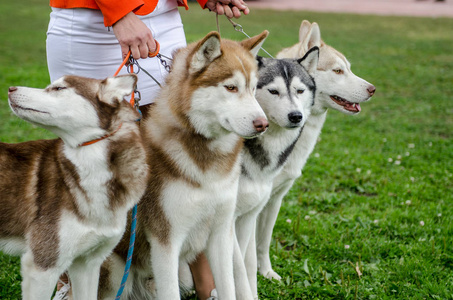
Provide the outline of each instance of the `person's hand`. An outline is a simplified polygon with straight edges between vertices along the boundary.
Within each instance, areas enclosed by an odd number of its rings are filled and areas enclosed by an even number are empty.
[[[208,0],[205,6],[210,10],[217,13],[217,14],[221,15],[225,14],[229,18],[235,17],[236,18],[240,18],[241,14],[248,15],[250,11],[249,9],[243,0]]]
[[[121,46],[122,57],[125,58],[130,50],[131,54],[134,59],[147,58],[149,52],[154,52],[156,49],[156,44],[149,28],[132,12],[130,12],[113,25],[113,31]]]

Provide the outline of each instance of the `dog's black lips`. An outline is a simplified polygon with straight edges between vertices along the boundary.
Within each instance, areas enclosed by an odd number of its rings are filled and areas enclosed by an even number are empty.
[[[343,107],[347,110],[353,112],[359,112],[361,111],[360,104],[358,103],[351,102],[343,98],[336,95],[331,95],[330,97],[334,102]]]

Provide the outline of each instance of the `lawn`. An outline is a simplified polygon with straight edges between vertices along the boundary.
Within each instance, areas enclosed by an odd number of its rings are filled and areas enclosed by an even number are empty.
[[[300,23],[304,19],[318,22],[324,40],[347,55],[356,74],[366,79],[378,88],[371,102],[363,104],[360,115],[351,117],[333,111],[329,113],[321,137],[300,178],[286,198],[275,229],[271,257],[275,269],[283,278],[281,282],[272,282],[259,277],[260,299],[453,299],[453,33],[453,19],[439,18],[385,17],[286,11],[253,10],[249,16],[238,21],[250,36],[267,29],[271,32],[264,46],[272,55],[296,42]],[[22,0],[17,2],[1,1],[0,7],[0,139],[3,143],[53,137],[49,133],[20,120],[11,114],[7,102],[7,88],[13,85],[44,87],[49,83],[45,53],[45,39],[49,10],[46,1]],[[0,253],[0,299],[20,299],[19,260]],[[181,11],[188,40],[193,42],[216,28],[215,16],[194,6],[187,12]],[[234,39],[243,39],[224,18],[220,18],[221,36]]]

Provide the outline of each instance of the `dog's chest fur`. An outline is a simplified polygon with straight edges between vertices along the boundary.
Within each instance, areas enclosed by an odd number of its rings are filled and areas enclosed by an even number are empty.
[[[304,129],[299,139],[295,145],[295,150],[289,155],[287,163],[285,164],[284,171],[291,179],[295,179],[301,176],[301,172],[308,158],[312,152],[317,142],[317,140],[320,134],[328,112],[325,112],[321,114],[314,114],[310,115],[305,124]]]
[[[246,140],[244,144],[242,171],[242,175],[251,178],[268,178],[279,171],[285,163],[289,156],[292,152],[301,133],[304,128],[299,128],[292,130],[287,130],[283,129],[274,131],[270,128],[268,132],[264,135],[254,139]]]
[[[242,156],[241,173],[239,189],[239,195],[236,210],[236,215],[242,215],[250,211],[260,210],[265,203],[264,200],[268,198],[272,188],[272,182],[282,169],[293,150],[304,128],[299,128],[291,130],[283,129],[275,130],[271,125],[267,133],[257,138],[245,141]]]
[[[136,267],[145,270],[149,267],[150,244],[148,243],[150,236],[155,236],[162,244],[169,243],[170,235],[173,240],[175,235],[180,235],[185,237],[181,251],[182,260],[193,260],[196,254],[205,249],[211,226],[217,220],[217,213],[222,213],[226,210],[233,211],[235,203],[230,201],[236,196],[240,170],[240,162],[239,158],[243,143],[241,138],[234,134],[229,134],[219,139],[208,139],[196,133],[192,130],[180,130],[171,126],[172,122],[166,119],[166,126],[160,123],[156,131],[160,117],[152,113],[145,126],[145,143],[148,148],[148,163],[150,167],[150,174],[148,187],[139,205],[137,239],[133,262]],[[127,254],[129,231],[114,251],[123,256]],[[223,144],[229,145],[228,149],[222,148]],[[175,232],[181,230],[185,233]]]

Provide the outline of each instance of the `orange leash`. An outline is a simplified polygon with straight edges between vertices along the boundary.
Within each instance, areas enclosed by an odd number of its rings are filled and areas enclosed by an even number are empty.
[[[126,64],[129,60],[131,53],[131,51],[129,51],[125,58],[113,76],[115,76],[113,77],[117,76],[120,71]]]
[[[131,53],[130,49],[129,51],[125,58],[113,76],[117,76],[122,68],[127,64],[130,59]],[[156,48],[154,52],[150,52],[148,53],[148,57],[152,58],[157,56],[159,54],[160,50],[160,44],[156,41],[158,40],[154,40],[156,44]],[[130,104],[134,107],[135,105],[135,98],[134,94],[136,93],[132,93],[131,96]],[[133,66],[133,64],[130,64],[130,73],[134,73]]]
[[[158,40],[154,40],[156,44],[156,48],[154,52],[150,52],[148,53],[148,57],[152,58],[157,56],[159,54],[160,50],[160,44],[156,41]]]

